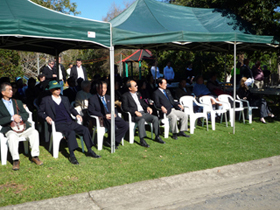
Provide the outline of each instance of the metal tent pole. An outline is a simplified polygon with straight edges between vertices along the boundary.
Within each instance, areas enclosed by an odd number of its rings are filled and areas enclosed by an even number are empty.
[[[111,153],[114,153],[115,151],[115,103],[114,105],[115,97],[115,88],[114,90],[115,84],[115,79],[113,75],[114,75],[114,46],[111,46],[110,49],[110,83],[110,87],[111,109],[111,144]]]
[[[236,106],[235,102],[236,98],[236,40],[234,43],[234,83],[233,88],[234,86],[233,97],[234,101],[233,102],[233,134],[235,134],[235,110]]]

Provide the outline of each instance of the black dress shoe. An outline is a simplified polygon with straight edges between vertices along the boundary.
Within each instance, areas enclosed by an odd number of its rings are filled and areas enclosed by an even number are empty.
[[[76,158],[75,156],[73,157],[69,157],[69,161],[73,164],[76,165],[80,164],[79,163]]]
[[[97,155],[94,151],[90,151],[90,153],[89,151],[87,155],[94,158],[99,158],[102,156]]]
[[[155,139],[156,141],[162,144],[166,144],[165,143],[158,135]]]
[[[177,134],[173,134],[172,138],[175,140],[177,140],[178,139]]]
[[[150,147],[146,142],[144,139],[142,140],[140,140],[140,145],[144,147],[148,147],[146,148]]]
[[[189,137],[191,136],[187,135],[182,131],[180,131],[178,135],[181,136],[185,137]]]

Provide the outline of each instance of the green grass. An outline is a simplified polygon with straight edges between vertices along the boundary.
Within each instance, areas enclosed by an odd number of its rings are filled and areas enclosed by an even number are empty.
[[[220,166],[278,155],[280,154],[279,145],[280,141],[278,129],[280,125],[279,121],[272,121],[265,125],[258,122],[258,118],[251,124],[243,124],[236,121],[236,134],[232,135],[232,127],[225,127],[225,123],[221,124],[216,123],[216,131],[211,131],[211,126],[209,123],[209,132],[206,131],[206,126],[202,127],[198,126],[191,138],[183,138],[181,137],[177,140],[165,139],[166,145],[159,144],[147,138],[147,143],[150,144],[150,148],[144,148],[135,143],[130,145],[126,140],[124,146],[120,146],[116,153],[111,154],[109,148],[103,147],[103,150],[96,153],[103,157],[99,159],[87,158],[80,150],[75,152],[80,165],[76,166],[72,165],[60,151],[58,159],[54,159],[44,146],[40,146],[40,159],[44,162],[44,166],[38,166],[30,162],[28,157],[21,153],[20,158],[21,163],[19,171],[12,171],[12,165],[9,161],[6,166],[0,166],[0,206],[23,203],[26,202],[51,198],[94,190],[146,180],[168,176]],[[62,152],[68,151],[62,143]],[[134,138],[139,142],[139,137]],[[146,135],[150,136],[149,131]]]

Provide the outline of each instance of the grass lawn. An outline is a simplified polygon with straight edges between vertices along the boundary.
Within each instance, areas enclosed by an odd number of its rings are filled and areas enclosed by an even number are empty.
[[[198,126],[191,138],[186,138],[180,137],[176,140],[168,138],[165,145],[159,144],[147,138],[147,143],[150,144],[150,148],[144,148],[135,143],[130,145],[126,140],[124,146],[120,146],[115,154],[111,154],[109,148],[103,146],[103,150],[96,153],[103,157],[99,159],[88,158],[80,150],[75,152],[77,158],[80,164],[79,166],[72,165],[64,155],[68,151],[64,144],[62,144],[58,159],[54,159],[44,146],[40,146],[40,159],[44,162],[44,166],[38,166],[30,162],[28,157],[21,152],[20,157],[21,164],[19,171],[12,171],[12,164],[8,161],[6,166],[0,166],[0,206],[23,203],[26,202],[51,198],[94,190],[146,180],[152,179],[199,170],[241,162],[273,156],[280,155],[279,145],[280,141],[279,121],[269,121],[268,124],[261,124],[256,117],[252,124],[243,124],[236,121],[236,134],[233,136],[231,127],[225,127],[225,123],[221,124],[216,123],[216,131],[211,131],[211,126],[209,123],[209,132],[206,131],[206,126],[202,127]],[[139,138],[135,137],[136,142],[139,142]],[[150,138],[150,132],[146,133]]]

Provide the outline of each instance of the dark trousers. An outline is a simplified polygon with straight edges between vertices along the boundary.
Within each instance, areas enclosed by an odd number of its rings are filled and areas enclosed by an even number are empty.
[[[75,150],[78,146],[76,138],[76,133],[79,135],[83,136],[83,139],[85,143],[88,150],[89,151],[90,151],[93,144],[91,140],[91,137],[88,128],[73,121],[70,122],[56,123],[56,130],[59,132],[63,133],[63,134],[67,139],[68,147],[70,152]]]
[[[129,127],[128,123],[121,118],[120,117],[116,117],[115,120],[115,140],[117,145],[119,144],[127,131]],[[111,134],[110,129],[111,131],[111,120],[109,120],[105,119],[104,122],[104,126],[108,129],[109,133],[110,134]]]
[[[135,121],[138,125],[138,129],[139,137],[142,138],[146,137],[145,122],[147,122],[152,123],[156,137],[157,135],[158,137],[159,125],[158,117],[155,116],[148,113],[140,112],[142,115],[142,117],[135,117]]]

